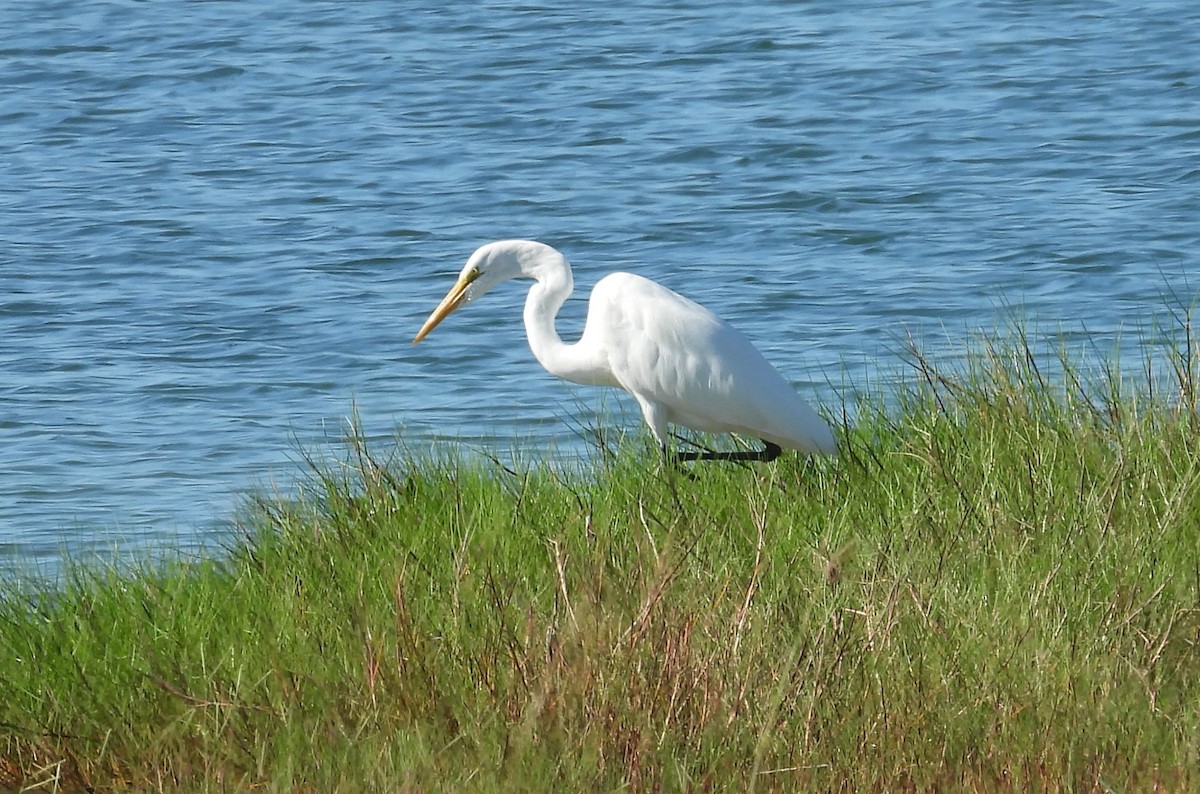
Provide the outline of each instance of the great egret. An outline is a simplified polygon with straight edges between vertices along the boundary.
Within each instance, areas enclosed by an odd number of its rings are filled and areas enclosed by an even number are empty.
[[[667,450],[668,422],[707,432],[744,434],[762,439],[765,449],[739,452],[678,452],[679,460],[773,460],[785,447],[808,453],[836,453],[836,440],[825,422],[742,334],[700,305],[642,276],[616,272],[601,279],[592,290],[584,332],[576,344],[564,344],[555,329],[555,316],[574,288],[571,269],[564,255],[548,245],[528,240],[504,240],[483,245],[470,256],[457,281],[417,334],[412,344],[420,342],[450,313],[510,278],[534,279],[525,303],[524,318],[528,340],[534,356],[550,374],[576,383],[620,387],[634,396],[655,439]]]

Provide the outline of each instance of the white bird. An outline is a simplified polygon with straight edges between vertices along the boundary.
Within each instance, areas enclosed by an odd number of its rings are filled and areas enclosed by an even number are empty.
[[[453,287],[425,322],[412,343],[420,342],[455,309],[474,300],[502,282],[515,278],[533,279],[524,307],[525,330],[534,356],[549,373],[575,383],[619,387],[633,395],[655,439],[667,450],[669,422],[703,432],[744,434],[762,439],[764,450],[733,452],[676,452],[679,460],[774,460],[784,447],[804,452],[836,454],[836,441],[829,427],[743,335],[702,306],[646,278],[628,273],[613,273],[600,280],[592,290],[583,336],[574,344],[564,343],[555,330],[555,316],[573,290],[572,271],[564,255],[546,244],[524,240],[504,240],[483,245],[471,255]]]

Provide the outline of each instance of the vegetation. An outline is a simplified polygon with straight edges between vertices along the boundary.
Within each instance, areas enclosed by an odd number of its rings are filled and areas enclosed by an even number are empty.
[[[647,443],[602,444],[592,463],[575,472],[393,451],[386,460],[353,435],[342,461],[316,464],[296,498],[261,497],[245,511],[242,537],[221,558],[117,568],[75,563],[56,588],[11,578],[0,599],[0,784],[44,790],[796,790],[1179,790],[1200,788],[1200,358],[1188,326],[1136,389],[1106,366],[1092,372],[1066,355],[1039,360],[1025,336],[983,341],[967,363],[946,370],[910,349],[913,378],[883,399],[847,407],[840,458],[810,462],[791,455],[772,465],[664,467]]]

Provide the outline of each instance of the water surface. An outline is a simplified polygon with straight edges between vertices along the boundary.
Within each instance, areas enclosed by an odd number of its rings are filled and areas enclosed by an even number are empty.
[[[242,491],[295,477],[295,450],[335,440],[356,403],[369,432],[421,447],[443,438],[506,449],[517,439],[535,454],[578,454],[581,444],[570,428],[601,410],[638,422],[628,402],[551,379],[531,359],[519,321],[523,289],[513,284],[449,320],[418,348],[408,343],[472,249],[491,238],[534,237],[559,247],[574,261],[579,292],[563,311],[564,337],[580,329],[588,286],[611,269],[636,269],[708,305],[749,335],[806,396],[829,407],[894,363],[895,340],[909,332],[952,349],[1015,306],[1034,323],[1104,349],[1196,295],[1200,223],[1200,7],[1193,2],[921,3],[768,2],[606,3],[584,8],[493,2],[447,9],[443,3],[105,3],[68,0],[6,5],[0,15],[0,556],[52,562],[61,551],[196,544],[220,537]]]

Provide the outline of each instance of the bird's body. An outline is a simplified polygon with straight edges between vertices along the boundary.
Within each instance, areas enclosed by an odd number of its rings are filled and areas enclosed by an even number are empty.
[[[501,281],[522,276],[535,280],[525,303],[524,317],[529,343],[536,358],[551,374],[581,384],[621,387],[637,400],[647,423],[657,440],[666,447],[669,423],[711,433],[734,433],[757,437],[771,445],[813,453],[836,453],[836,441],[828,426],[742,334],[700,305],[642,276],[616,272],[601,279],[592,290],[584,331],[578,343],[564,344],[554,327],[555,317],[574,287],[570,267],[563,255],[545,244],[511,239],[485,245],[471,256],[458,281],[418,334],[418,342],[457,306],[474,299]]]

